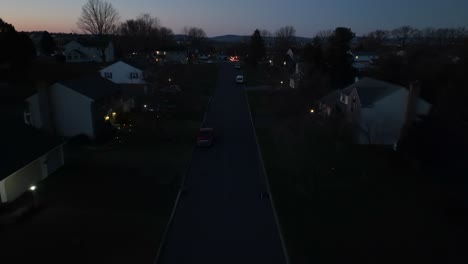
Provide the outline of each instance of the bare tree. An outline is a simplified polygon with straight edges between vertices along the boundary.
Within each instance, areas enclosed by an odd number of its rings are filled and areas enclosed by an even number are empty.
[[[295,28],[292,26],[286,26],[279,29],[275,32],[275,43],[277,47],[277,49],[281,51],[285,51],[296,43],[296,35],[295,37],[296,32]]]
[[[199,47],[202,42],[207,38],[207,36],[204,30],[200,28],[196,27],[190,27],[186,26],[183,30],[183,34],[187,36],[188,39],[187,39],[193,47]]]
[[[111,3],[103,0],[89,0],[82,8],[82,13],[78,20],[77,24],[78,28],[84,32],[95,35],[102,35],[113,34],[117,27],[117,23],[119,19],[119,15],[117,10],[113,7]]]
[[[122,23],[119,28],[119,34],[127,36],[141,36],[148,37],[152,36],[157,35],[160,28],[160,23],[158,17],[153,17],[149,14],[143,14],[135,19],[130,19]]]
[[[392,31],[391,33],[393,37],[399,40],[401,46],[405,47],[407,43],[408,39],[410,39],[416,37],[418,34],[419,36],[419,30],[416,29],[409,26],[402,26],[404,27],[397,28],[393,30]]]
[[[262,38],[270,38],[272,37],[272,33],[269,31],[265,29],[261,29],[263,30],[260,30],[260,34]]]

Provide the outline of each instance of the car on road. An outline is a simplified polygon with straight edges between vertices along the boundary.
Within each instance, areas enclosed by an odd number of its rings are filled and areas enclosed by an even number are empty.
[[[238,63],[236,63],[235,66],[236,69],[241,69],[241,65]]]
[[[201,128],[197,137],[197,146],[202,147],[207,147],[212,146],[213,142],[214,134],[214,129],[212,128]]]
[[[236,78],[236,83],[239,83],[240,84],[244,83],[244,79],[243,75],[237,75]]]

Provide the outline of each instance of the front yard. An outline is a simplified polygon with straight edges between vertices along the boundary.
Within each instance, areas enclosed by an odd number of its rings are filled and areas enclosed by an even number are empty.
[[[277,92],[248,92],[249,100],[268,175],[272,186],[272,190],[292,262],[298,263],[398,263],[403,259],[417,263],[425,262],[430,263],[445,253],[455,241],[453,232],[446,232],[447,225],[443,224],[442,209],[433,205],[440,199],[437,189],[431,181],[423,177],[418,170],[406,162],[394,152],[378,148],[360,147],[352,144],[346,127],[322,120],[306,111],[301,112],[301,108],[287,107],[297,105],[300,100],[293,92],[286,96]]]
[[[132,120],[131,127],[127,124],[125,128],[126,133],[120,133],[109,142],[97,145],[71,143],[66,146],[65,167],[38,185],[36,198],[42,205],[41,209],[29,215],[17,223],[0,228],[0,254],[3,263],[153,263],[162,234],[167,224],[181,181],[187,170],[193,150],[195,137],[201,124],[201,120],[206,107],[207,99],[215,86],[217,75],[215,66],[209,69],[195,70],[199,73],[190,80],[184,80],[182,75],[179,80],[184,93],[189,94],[193,105],[191,114],[184,115],[184,111],[175,117],[158,121],[156,114],[151,112],[130,114],[128,118]]]

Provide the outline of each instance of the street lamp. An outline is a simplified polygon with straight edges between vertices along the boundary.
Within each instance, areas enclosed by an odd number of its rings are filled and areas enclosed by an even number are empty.
[[[282,81],[279,83],[283,84],[285,82]]]
[[[285,60],[283,64],[286,66],[287,64],[287,62]]]
[[[316,112],[315,111],[314,109],[310,109],[310,113],[312,114]]]

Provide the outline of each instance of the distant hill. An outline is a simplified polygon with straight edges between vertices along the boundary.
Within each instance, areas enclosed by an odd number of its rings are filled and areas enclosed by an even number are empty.
[[[223,36],[218,36],[210,38],[211,40],[220,42],[224,42],[237,43],[245,41],[248,41],[250,38],[250,36],[234,35],[221,35]],[[300,37],[296,37],[297,41],[297,42],[306,43],[311,42],[312,40],[312,38]],[[264,39],[267,42],[273,42],[274,38],[272,37]]]
[[[221,42],[242,42],[248,40],[250,36],[232,35],[221,35],[223,36],[218,36],[210,38],[211,40]]]

